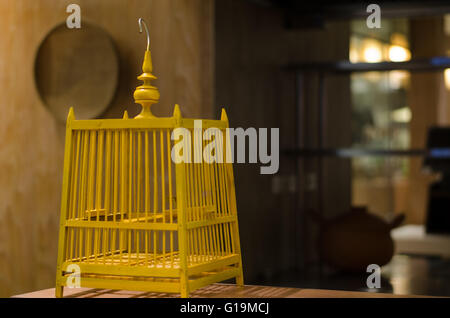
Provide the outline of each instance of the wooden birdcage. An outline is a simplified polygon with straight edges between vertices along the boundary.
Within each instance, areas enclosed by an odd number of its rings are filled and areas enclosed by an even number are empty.
[[[185,298],[194,290],[212,283],[234,278],[238,284],[243,285],[242,265],[232,164],[227,161],[223,145],[227,144],[228,119],[223,109],[221,120],[204,120],[200,129],[196,127],[194,119],[183,118],[176,104],[172,117],[158,118],[151,114],[150,106],[159,100],[158,89],[149,83],[153,79],[150,52],[147,45],[142,75],[137,77],[145,82],[136,89],[134,96],[137,103],[142,104],[142,112],[133,119],[129,119],[126,111],[122,119],[76,120],[72,108],[69,113],[67,121],[56,286],[56,297],[62,297],[63,289],[74,275],[73,268],[78,268],[79,286],[84,287],[179,293]],[[173,147],[178,141],[171,136],[178,127],[194,135],[196,128],[201,136],[208,133],[209,128],[218,129],[223,137],[189,143],[184,150],[198,155],[202,148],[212,142],[216,145],[214,156],[222,160],[182,161],[172,160]]]

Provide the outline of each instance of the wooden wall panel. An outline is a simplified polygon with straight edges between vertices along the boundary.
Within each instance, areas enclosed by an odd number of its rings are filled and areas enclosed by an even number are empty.
[[[426,148],[426,139],[428,127],[438,124],[439,120],[439,114],[438,107],[441,101],[442,96],[441,91],[443,88],[443,72],[426,73],[411,73],[411,87],[409,95],[409,100],[412,113],[412,117],[410,125],[411,141],[410,147],[414,149]],[[435,56],[445,56],[445,37],[443,27],[443,21],[442,17],[429,17],[427,18],[417,18],[410,21],[411,50],[413,54],[413,58],[427,58]],[[423,158],[412,158],[410,161],[410,175],[408,191],[408,202],[406,208],[406,222],[412,224],[424,224],[426,219],[426,207],[428,199],[428,187],[433,180],[433,177],[424,173],[422,169]]]
[[[289,30],[284,28],[283,11],[252,4],[248,1],[230,0],[217,0],[216,5],[216,62],[215,105],[227,107],[231,127],[280,128],[280,149],[295,147],[295,94],[293,74],[284,71],[283,67],[289,63],[316,61],[334,61],[348,58],[349,28],[347,22],[335,22],[326,25],[324,29],[305,29]],[[234,164],[240,232],[246,282],[260,282],[284,270],[292,269],[295,265],[297,256],[303,253],[295,242],[299,241],[300,229],[295,225],[299,216],[294,208],[295,196],[285,189],[280,193],[271,192],[276,175],[260,175],[260,164]],[[325,135],[326,146],[350,146],[350,122],[349,81],[344,77],[340,79],[327,79],[326,87],[327,101],[327,123]],[[350,208],[350,162],[324,162],[324,191],[326,215],[335,215]],[[315,146],[317,138],[317,82],[313,76],[307,76],[304,83],[310,98],[306,101],[309,111],[300,124],[302,134],[309,145]],[[295,160],[281,156],[278,176],[284,180],[293,174]],[[314,191],[298,193],[303,206],[307,206],[307,201],[317,203]],[[303,183],[307,173],[313,172],[314,166],[306,166],[301,172],[301,179]],[[312,250],[316,250],[316,245],[311,241],[305,244]]]
[[[66,7],[72,1],[34,0],[1,0],[0,5],[0,27],[2,34],[0,41],[0,112],[1,116],[0,133],[0,297],[50,287],[54,284],[64,142],[64,125],[56,121],[39,100],[33,81],[33,65],[37,47],[50,29],[67,18]],[[126,108],[131,116],[137,114],[140,107],[134,104],[132,96],[134,88],[139,84],[136,76],[141,73],[141,64],[145,48],[145,36],[138,33],[137,19],[142,16],[149,25],[154,66],[154,73],[159,79],[155,82],[161,93],[161,102],[153,107],[156,115],[171,115],[175,103],[179,103],[184,116],[209,116],[212,112],[212,70],[213,0],[79,0],[83,19],[97,24],[110,33],[118,49],[120,60],[120,80],[116,96],[110,108],[100,117],[120,117]]]

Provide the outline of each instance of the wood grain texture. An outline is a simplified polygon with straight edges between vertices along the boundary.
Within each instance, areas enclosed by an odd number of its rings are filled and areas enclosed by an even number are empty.
[[[33,79],[33,67],[38,45],[52,28],[67,19],[66,6],[72,2],[45,0],[2,0],[0,4],[0,26],[2,33],[0,40],[0,110],[2,121],[0,131],[0,296],[7,296],[37,289],[52,287],[55,279],[57,244],[65,128],[63,124],[57,122],[39,99]],[[212,79],[207,77],[211,75],[211,43],[213,2],[201,0],[79,0],[83,21],[91,21],[105,29],[113,39],[119,53],[120,77],[116,94],[111,106],[101,117],[121,117],[125,109],[133,117],[141,107],[133,103],[133,91],[139,83],[136,78],[140,73],[145,47],[145,37],[138,33],[137,19],[142,16],[149,24],[155,75],[160,78],[154,83],[159,87],[161,95],[160,103],[153,107],[155,115],[171,115],[175,103],[179,103],[184,116],[204,116],[211,113]]]

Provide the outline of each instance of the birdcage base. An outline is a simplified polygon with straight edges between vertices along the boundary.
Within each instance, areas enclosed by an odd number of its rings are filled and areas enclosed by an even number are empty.
[[[201,255],[192,255],[187,258],[188,267],[185,277],[180,269],[180,260],[178,252],[170,254],[150,255],[124,252],[116,254],[101,256],[93,256],[81,259],[74,259],[63,264],[63,269],[72,264],[79,265],[79,287],[103,288],[112,289],[123,289],[154,292],[179,293],[184,290],[193,291],[209,284],[233,278],[239,278],[242,274],[239,254],[231,254],[223,256]],[[63,272],[60,278],[60,286],[68,286],[67,282],[77,273]]]
[[[180,265],[180,260],[178,252],[159,254],[132,253],[122,252],[117,252],[113,253],[109,253],[104,255],[93,255],[89,257],[77,258],[69,260],[65,264],[73,263],[71,264],[85,265],[89,264],[94,265],[121,266],[135,267],[137,266],[152,269],[150,268],[165,269],[178,269]],[[237,254],[220,255],[198,254],[190,254],[192,255],[186,256],[189,266],[193,266],[210,263],[221,260],[236,258]]]

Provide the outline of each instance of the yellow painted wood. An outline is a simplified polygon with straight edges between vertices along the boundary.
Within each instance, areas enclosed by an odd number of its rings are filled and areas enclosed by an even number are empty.
[[[239,275],[239,269],[237,268],[233,268],[225,270],[212,274],[207,274],[200,278],[189,281],[189,286],[190,290],[194,290],[198,289],[207,285],[226,280],[231,278],[236,277]]]
[[[130,279],[133,277],[129,277],[129,279],[117,279],[100,276],[98,278],[86,277],[82,277],[81,282],[81,287],[93,288],[108,289],[118,289],[120,285],[122,290],[130,290],[143,291],[156,292],[177,293],[179,292],[180,286],[179,282],[155,281],[141,281]]]
[[[179,269],[175,268],[155,268],[140,266],[131,266],[117,265],[113,266],[101,264],[79,264],[82,273],[84,272],[92,274],[111,275],[133,276],[148,277],[169,277],[178,278],[180,274],[179,273]],[[65,268],[69,265],[74,263],[71,262],[65,262],[62,267]]]
[[[140,114],[135,118],[149,118],[154,117],[150,109],[151,105],[157,103],[159,100],[160,95],[158,89],[151,85],[151,81],[157,79],[152,73],[153,70],[151,57],[151,53],[149,49],[150,44],[149,37],[148,29],[146,24],[144,20],[140,17],[139,22],[140,31],[142,32],[142,27],[144,26],[146,32],[147,40],[147,48],[144,55],[144,60],[142,68],[143,72],[138,78],[140,80],[144,82],[141,86],[137,87],[134,93],[134,98],[136,102],[142,106],[142,110]]]
[[[205,227],[209,225],[226,224],[237,222],[237,217],[235,216],[225,216],[221,217],[215,217],[214,219],[206,220],[208,219],[197,221],[188,222],[186,226],[187,229],[192,230],[190,229],[195,229],[201,227]]]
[[[63,288],[58,282],[58,278],[61,274],[62,270],[62,265],[63,261],[66,251],[64,251],[64,245],[66,237],[66,228],[64,224],[67,214],[68,197],[69,181],[69,172],[71,164],[72,149],[71,145],[72,141],[72,128],[71,126],[72,122],[75,118],[73,108],[70,108],[69,113],[67,119],[66,130],[65,151],[64,164],[63,181],[63,185],[61,203],[60,227],[59,236],[58,248],[57,269],[57,282],[55,292],[57,297],[62,297],[63,292]]]
[[[222,131],[225,140],[214,140],[218,156],[225,158],[223,146],[227,144],[228,120],[224,109],[220,120],[203,120],[201,129],[195,119],[182,117],[179,106],[175,105],[173,117],[157,118],[151,113],[150,106],[159,100],[158,89],[149,83],[153,80],[150,51],[146,50],[142,74],[139,78],[145,83],[137,88],[134,95],[136,102],[142,105],[142,112],[135,119],[130,119],[125,111],[122,119],[76,120],[72,108],[69,113],[67,123],[59,241],[57,265],[56,296],[61,298],[70,273],[66,272],[68,265],[78,265],[81,272],[80,285],[86,287],[139,290],[180,293],[182,297],[188,297],[190,292],[205,285],[235,277],[238,284],[243,285],[242,265],[232,164],[224,162],[208,163],[202,160],[206,141],[192,138],[191,149],[192,159],[201,158],[200,162],[183,162],[175,164],[172,160],[172,148],[178,141],[170,140],[174,129],[183,128],[202,137],[207,128],[216,127]]]
[[[180,289],[181,297],[188,297],[189,293],[188,278],[188,264],[187,259],[188,255],[187,246],[187,233],[186,224],[187,220],[186,209],[186,184],[187,182],[185,173],[186,167],[186,163],[178,163],[176,166],[176,191],[177,199],[178,221],[178,240],[180,255]],[[181,113],[177,104],[175,105],[173,117],[176,119],[176,127],[181,127]]]
[[[144,223],[120,222],[98,221],[91,221],[89,222],[77,220],[69,220],[65,222],[65,227],[86,228],[92,228],[96,229],[100,228],[107,229],[137,230],[144,230],[167,231],[176,231],[178,228],[176,224],[160,223]]]
[[[230,255],[225,257],[224,257],[217,260],[206,262],[205,263],[189,267],[188,269],[188,273],[189,275],[193,275],[198,274],[202,272],[206,272],[214,270],[218,268],[222,268],[229,265],[238,264],[240,261],[240,256],[238,255]]]
[[[137,119],[110,119],[78,120],[73,123],[73,129],[88,130],[110,129],[114,130],[127,129],[141,129],[144,131],[150,128],[158,129],[167,128],[173,128],[175,124],[174,119],[170,117],[164,118],[155,118]]]
[[[232,233],[231,237],[234,249],[237,255],[239,255],[240,260],[238,266],[239,275],[236,278],[236,283],[240,286],[244,286],[244,283],[241,250],[240,246],[239,229],[237,215],[237,211],[235,189],[235,184],[234,179],[233,168],[232,164],[224,160],[228,178],[225,180],[229,183],[230,190],[228,194],[228,198],[231,209],[231,213],[237,217],[235,223],[229,225],[232,227]],[[226,123],[226,127],[229,127],[228,117],[226,113],[225,109],[222,109],[221,120]],[[226,133],[224,135],[225,139],[225,149],[229,149],[230,145],[230,136]]]

